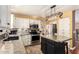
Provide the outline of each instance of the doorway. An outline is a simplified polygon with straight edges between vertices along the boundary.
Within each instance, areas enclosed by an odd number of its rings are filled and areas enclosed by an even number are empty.
[[[57,34],[57,24],[53,24],[53,35]]]
[[[75,47],[79,48],[79,10],[75,10],[73,13],[73,22],[74,20],[73,24],[75,25],[74,27],[75,31],[74,29],[75,36],[74,34],[75,38],[73,41],[74,45],[72,46],[77,46]]]

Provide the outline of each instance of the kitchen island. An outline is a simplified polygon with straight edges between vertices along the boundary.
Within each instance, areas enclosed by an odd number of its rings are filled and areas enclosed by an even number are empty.
[[[66,37],[62,36],[58,36],[54,35],[56,36],[41,36],[41,49],[42,53],[47,54],[63,54],[68,53],[68,42],[65,42],[71,40],[71,38]]]

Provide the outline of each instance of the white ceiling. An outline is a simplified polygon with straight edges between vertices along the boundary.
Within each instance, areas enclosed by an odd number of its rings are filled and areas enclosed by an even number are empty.
[[[11,6],[11,11],[15,13],[19,13],[27,15],[36,16],[41,16],[43,8],[45,8],[49,6],[47,5],[21,5],[17,6],[13,5],[15,6]]]
[[[17,5],[12,5],[11,7],[11,11],[17,13],[25,14],[25,15],[38,16],[43,16],[43,17],[50,14],[51,12],[50,7],[53,5],[19,5],[15,6]],[[56,8],[56,12],[61,11],[72,10],[79,9],[79,5],[57,5]]]

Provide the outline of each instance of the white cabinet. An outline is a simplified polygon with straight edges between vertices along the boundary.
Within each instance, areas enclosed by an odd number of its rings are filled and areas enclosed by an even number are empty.
[[[22,42],[23,41],[24,46],[31,45],[31,35],[24,35],[22,36],[21,37]]]
[[[29,19],[21,18],[16,18],[14,21],[14,25],[13,23],[14,28],[27,28],[25,29],[29,28]]]
[[[1,5],[0,8],[0,25],[6,27],[8,22],[9,23],[10,23],[10,19],[11,21],[10,16],[10,6],[6,5]]]
[[[58,31],[59,35],[63,36],[63,35],[67,37],[70,37],[70,21],[69,17],[61,19],[59,21],[59,27]]]

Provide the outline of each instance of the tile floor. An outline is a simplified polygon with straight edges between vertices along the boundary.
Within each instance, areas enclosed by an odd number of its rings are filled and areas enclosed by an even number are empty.
[[[26,53],[27,54],[42,54],[41,49],[41,45],[36,45],[32,46],[29,46],[25,47]]]

